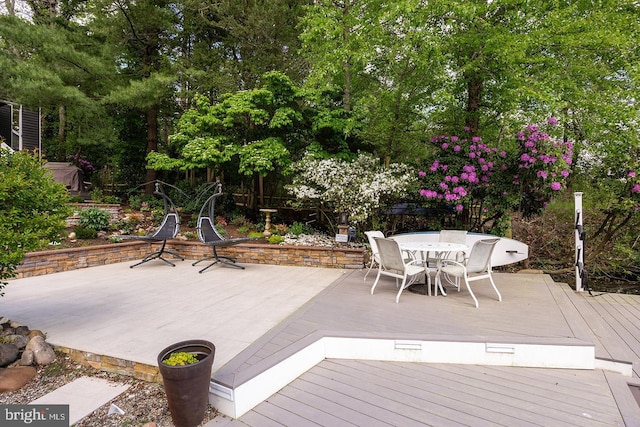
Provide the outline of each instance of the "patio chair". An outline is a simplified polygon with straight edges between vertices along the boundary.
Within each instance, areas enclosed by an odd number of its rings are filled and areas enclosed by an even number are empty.
[[[427,274],[426,267],[421,259],[413,259],[407,262],[404,258],[398,242],[392,239],[374,237],[378,249],[379,259],[378,273],[371,290],[372,295],[382,275],[393,277],[396,279],[396,285],[399,289],[395,300],[398,304],[402,291],[411,285],[423,274]],[[400,285],[397,279],[402,279]]]
[[[369,273],[372,269],[374,265],[379,265],[379,259],[378,250],[376,242],[374,238],[376,237],[380,238],[384,238],[384,234],[380,231],[374,230],[364,232],[367,237],[371,250],[371,257],[369,265],[368,270],[364,277],[365,282]]]
[[[468,257],[464,263],[451,259],[443,260],[443,265],[436,274],[436,281],[442,273],[457,279],[464,280],[467,288],[475,303],[476,309],[480,306],[472,290],[470,284],[471,281],[475,281],[483,279],[488,279],[498,296],[498,300],[502,301],[501,295],[494,282],[492,277],[491,260],[491,256],[496,244],[500,241],[499,237],[494,239],[485,239],[477,241],[473,246]]]
[[[180,222],[175,205],[171,199],[165,194],[161,181],[155,181],[155,189],[153,193],[163,197],[164,211],[165,213],[161,225],[153,232],[144,236],[128,235],[117,236],[123,239],[130,239],[147,241],[153,243],[162,242],[160,249],[147,255],[139,262],[130,266],[132,268],[153,260],[158,259],[172,266],[176,265],[165,258],[164,255],[169,255],[175,258],[183,261],[185,259],[175,252],[166,248],[167,240],[175,238],[178,234],[180,229]]]
[[[199,240],[204,244],[212,247],[213,254],[197,261],[192,264],[194,266],[204,261],[213,260],[210,264],[198,271],[202,273],[214,265],[219,263],[242,269],[246,268],[237,264],[235,259],[227,256],[218,255],[217,247],[231,246],[240,243],[258,239],[258,237],[234,238],[226,238],[219,232],[220,226],[215,226],[215,205],[217,198],[223,195],[221,183],[217,183],[213,194],[205,201],[200,210],[197,221],[197,232]]]
[[[466,230],[450,230],[444,229],[439,231],[439,242],[453,243],[460,244],[466,244],[467,232]],[[456,252],[444,257],[447,259],[453,259],[456,261],[463,263],[465,258],[465,252]],[[450,279],[446,274],[445,277],[449,283],[453,284],[459,291],[460,285],[460,279],[456,278],[455,282]]]

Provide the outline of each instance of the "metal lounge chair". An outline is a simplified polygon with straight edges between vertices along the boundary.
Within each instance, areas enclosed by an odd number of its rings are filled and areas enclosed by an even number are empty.
[[[197,232],[199,239],[203,244],[211,246],[213,251],[212,255],[201,259],[191,264],[194,266],[204,261],[213,260],[211,263],[198,272],[202,273],[214,265],[219,263],[242,269],[246,268],[237,264],[235,259],[227,256],[218,255],[217,247],[229,246],[244,242],[259,239],[250,237],[244,238],[225,238],[218,230],[215,224],[215,207],[216,199],[222,195],[222,183],[216,183],[214,193],[204,203],[199,213],[197,223]]]
[[[176,265],[162,256],[169,255],[175,258],[183,261],[185,259],[175,252],[166,248],[167,240],[175,238],[178,234],[180,229],[180,220],[175,206],[172,201],[165,193],[161,181],[155,181],[155,188],[154,193],[162,197],[164,205],[164,217],[162,223],[154,232],[144,236],[127,235],[119,236],[121,238],[148,241],[153,243],[158,242],[162,242],[160,249],[147,255],[139,262],[129,267],[132,268],[153,260],[158,259],[172,266]]]
[[[476,241],[472,248],[468,257],[464,263],[449,259],[443,260],[443,265],[437,272],[437,278],[442,274],[458,279],[464,280],[466,286],[475,303],[476,308],[479,308],[479,303],[470,286],[470,282],[483,279],[488,279],[498,296],[498,300],[502,301],[501,295],[494,282],[492,277],[491,260],[491,256],[496,244],[500,241],[499,237],[494,239],[485,239]]]

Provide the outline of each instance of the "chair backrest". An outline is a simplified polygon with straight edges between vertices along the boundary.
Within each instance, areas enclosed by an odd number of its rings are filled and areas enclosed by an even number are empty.
[[[216,183],[214,192],[203,204],[199,212],[197,223],[197,231],[200,241],[204,243],[217,243],[226,240],[218,231],[214,225],[215,219],[215,205],[217,198],[222,195],[222,183]]]
[[[403,274],[405,270],[405,265],[399,245],[394,239],[374,237],[378,250],[380,260],[380,264],[384,270],[390,270]]]
[[[478,273],[490,271],[491,267],[490,263],[493,250],[500,239],[496,238],[494,239],[485,239],[476,241],[472,248],[466,263],[466,268],[468,273]]]
[[[153,238],[162,240],[173,239],[178,235],[180,227],[179,218],[176,213],[171,212],[166,214],[161,224],[155,232],[150,236]]]
[[[370,244],[372,254],[376,259],[378,255],[378,251],[377,244],[374,238],[384,238],[384,234],[380,231],[376,230],[372,230],[370,231],[365,231],[365,235],[367,236],[369,244]]]
[[[202,243],[215,243],[220,242],[226,240],[216,229],[213,223],[209,217],[199,217],[197,225],[197,232],[199,239]]]
[[[466,244],[467,230],[441,230],[439,233],[439,242],[453,243],[460,244]]]

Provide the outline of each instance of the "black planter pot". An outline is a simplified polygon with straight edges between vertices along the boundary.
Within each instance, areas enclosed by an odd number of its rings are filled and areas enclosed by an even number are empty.
[[[157,359],[159,370],[162,376],[164,388],[173,422],[176,427],[193,427],[198,425],[203,421],[208,402],[209,386],[211,378],[211,371],[215,353],[215,347],[211,342],[203,340],[188,340],[171,345],[160,352]],[[170,366],[161,362],[175,352],[186,352],[193,353],[200,360],[196,363],[183,366]]]

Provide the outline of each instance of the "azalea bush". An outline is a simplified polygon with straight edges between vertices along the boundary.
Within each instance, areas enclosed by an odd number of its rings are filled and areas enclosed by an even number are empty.
[[[409,190],[416,180],[412,169],[407,165],[395,163],[385,167],[381,165],[378,159],[368,154],[360,154],[352,162],[335,158],[318,158],[308,155],[302,160],[294,163],[294,178],[292,184],[287,186],[287,190],[301,202],[311,202],[321,203],[338,215],[344,213],[348,215],[349,222],[355,224],[363,224],[373,215],[380,211],[380,208],[402,200],[407,195]]]
[[[520,211],[526,218],[539,213],[553,197],[565,187],[572,160],[572,144],[551,137],[549,133],[534,125],[529,125],[513,139],[500,147],[484,141],[478,136],[439,135],[429,140],[435,154],[423,162],[418,172],[420,194],[423,198],[425,208],[438,208],[453,215],[458,226],[472,231],[499,232],[505,228],[511,212]],[[558,124],[552,117],[545,127],[552,128]]]

